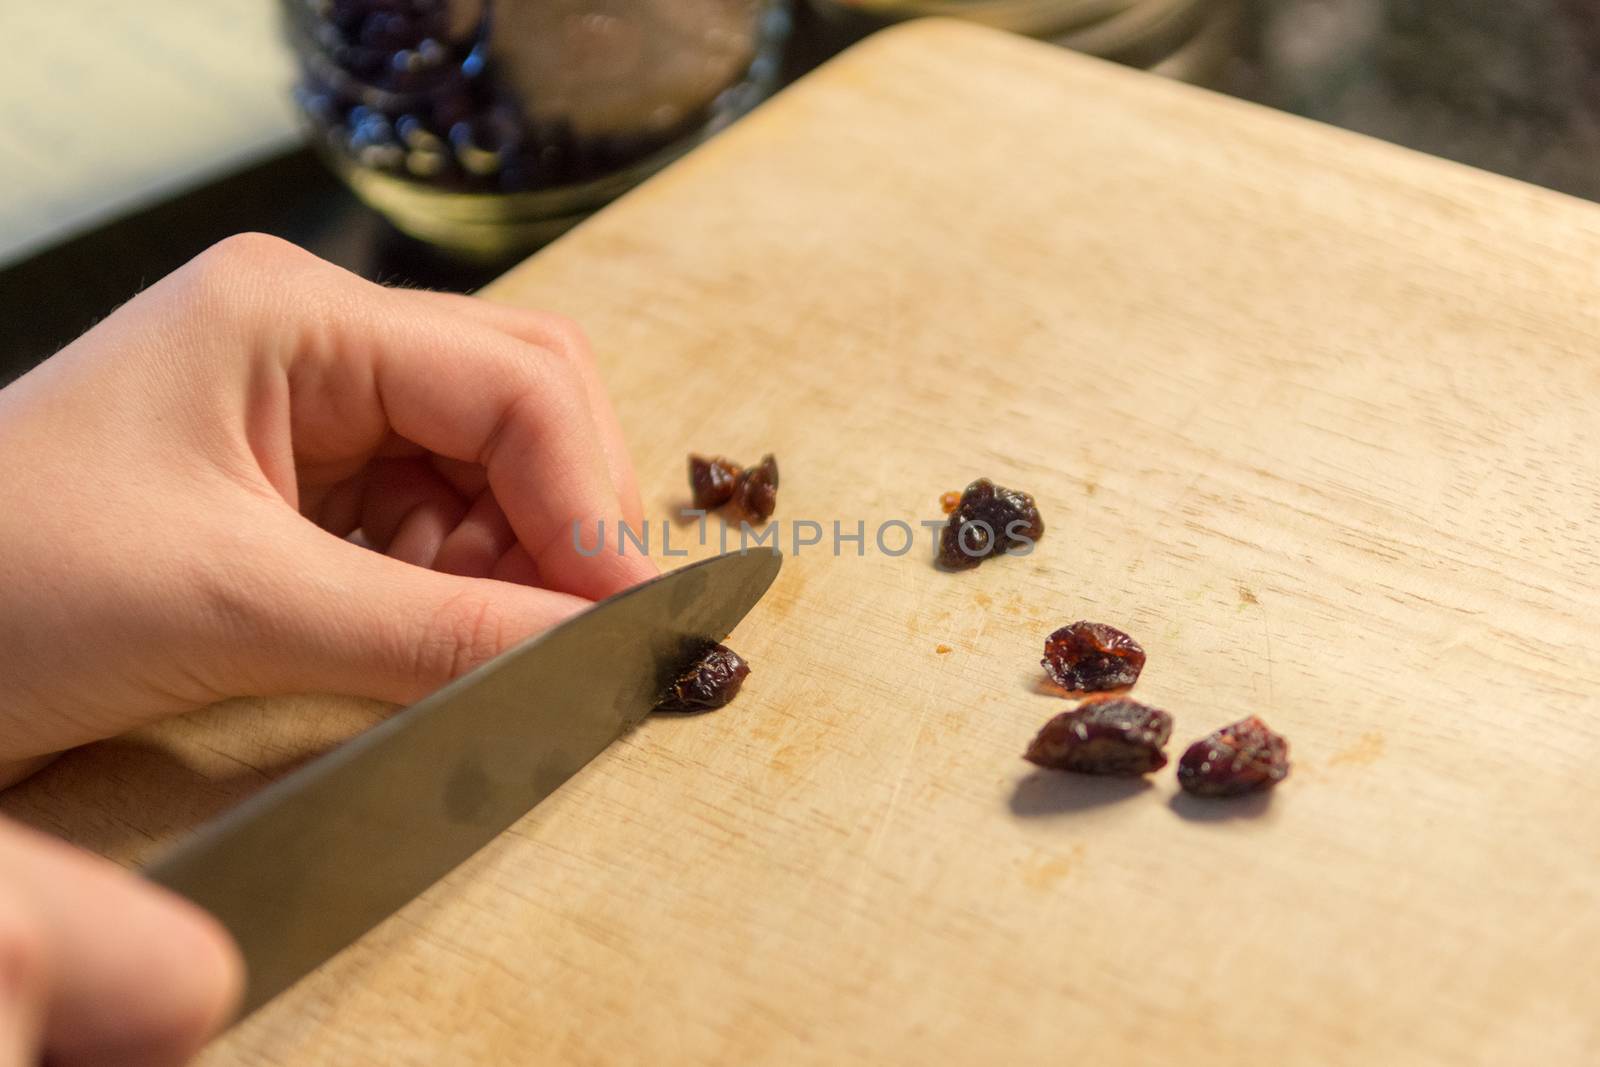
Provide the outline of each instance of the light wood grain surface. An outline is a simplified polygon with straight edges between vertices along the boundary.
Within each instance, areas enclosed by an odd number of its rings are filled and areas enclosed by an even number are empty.
[[[1053,1063],[1582,1064],[1600,1060],[1600,418],[1600,208],[991,32],[931,22],[886,33],[847,55],[505,278],[492,298],[561,310],[586,324],[616,398],[656,519],[681,506],[687,450],[778,454],[784,475],[778,519],[868,524],[866,556],[804,549],[731,641],[755,666],[738,703],[714,716],[648,722],[433,890],[214,1045],[205,1065]],[[233,705],[71,757],[5,798],[4,809],[130,861],[383,709],[310,698]],[[1216,726],[1256,712],[1292,739],[1295,772],[1268,802],[1185,804],[1168,772],[1139,787],[1035,773],[1017,757],[1043,720],[1069,705],[1037,687],[1043,636],[1080,616],[1124,626],[1150,653],[1137,695],[1175,714],[1173,752]],[[1034,554],[955,575],[934,571],[926,532],[908,556],[884,556],[869,541],[878,522],[937,518],[938,495],[981,474],[1036,493],[1050,529]]]

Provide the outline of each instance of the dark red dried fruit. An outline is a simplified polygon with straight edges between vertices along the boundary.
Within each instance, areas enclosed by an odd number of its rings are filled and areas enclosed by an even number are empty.
[[[725,706],[736,696],[750,671],[748,664],[735,652],[721,644],[711,644],[676,678],[654,710],[658,712],[691,712],[711,710]]]
[[[1146,661],[1146,654],[1140,645],[1127,634],[1107,624],[1079,621],[1054,631],[1045,642],[1042,665],[1056,684],[1070,691],[1099,691],[1124,688],[1133,685],[1138,678]]]
[[[1235,796],[1271,788],[1288,776],[1290,770],[1288,741],[1268,728],[1258,717],[1253,716],[1223,728],[1191,745],[1180,759],[1177,771],[1178,782],[1185,791],[1198,796],[1217,797]]]
[[[1057,715],[1045,724],[1028,748],[1023,758],[1041,767],[1094,775],[1135,776],[1158,770],[1168,762],[1163,749],[1171,734],[1172,720],[1167,712],[1123,698],[1090,701],[1074,709]]]
[[[779,480],[778,468],[773,454],[764,455],[758,465],[744,470],[724,457],[707,458],[692,453],[689,457],[689,473],[694,508],[706,511],[713,510],[731,501],[755,522],[765,522],[774,511]]]
[[[744,471],[739,475],[733,495],[739,507],[752,519],[762,523],[773,513],[779,482],[779,474],[774,455],[766,454],[757,465]]]
[[[692,453],[689,457],[689,475],[693,498],[693,506],[698,509],[709,511],[722,506],[732,498],[740,471],[737,465],[721,456],[706,458]]]
[[[988,557],[1029,548],[1044,533],[1044,526],[1035,502],[1029,494],[997,486],[987,478],[980,478],[965,489],[941,533],[937,563],[947,569],[957,570],[975,567]]]

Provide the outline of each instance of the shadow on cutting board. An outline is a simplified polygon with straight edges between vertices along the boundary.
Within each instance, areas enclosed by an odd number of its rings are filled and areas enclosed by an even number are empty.
[[[327,697],[287,697],[270,700],[235,699],[125,735],[75,748],[0,795],[0,814],[127,866],[142,866],[193,829],[384,717],[391,707],[374,701]]]
[[[91,744],[67,753],[0,796],[0,814],[98,854],[135,866],[152,858],[164,842],[172,840],[266,784],[261,774],[247,770],[225,779],[208,779],[162,743],[137,736],[125,736]]]
[[[1010,811],[1016,816],[1026,818],[1069,814],[1094,809],[1138,796],[1152,787],[1145,778],[1100,778],[1041,770],[1031,773],[1018,781],[1009,802]]]
[[[1182,792],[1174,794],[1169,802],[1170,810],[1185,820],[1199,822],[1214,822],[1256,818],[1266,813],[1270,806],[1273,793],[1269,791],[1230,798],[1214,798],[1198,797]]]
[[[1101,778],[1042,770],[1031,773],[1017,782],[1009,802],[1011,814],[1025,818],[1072,814],[1106,806],[1141,795],[1153,787],[1148,778]],[[1184,792],[1174,793],[1167,803],[1171,811],[1184,820],[1195,822],[1217,822],[1259,818],[1271,809],[1272,791],[1232,798],[1196,797]]]

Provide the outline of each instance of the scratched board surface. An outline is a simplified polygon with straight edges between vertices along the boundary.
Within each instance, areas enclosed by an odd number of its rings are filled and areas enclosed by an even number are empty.
[[[658,525],[684,503],[689,449],[781,460],[780,535],[823,525],[731,640],[755,667],[742,696],[724,713],[646,723],[442,883],[214,1045],[206,1065],[514,1063],[1593,1063],[1599,1058],[1600,810],[1600,356],[1600,208],[986,31],[932,22],[872,39],[496,284],[493,299],[560,310],[585,323],[613,391]],[[235,704],[71,757],[6,799],[6,809],[128,860],[383,711],[370,705],[305,698]],[[1039,685],[1043,637],[1078,617],[1125,627],[1150,653],[1136,696],[1174,713],[1173,748],[1251,712],[1291,738],[1295,770],[1270,801],[1186,803],[1169,771],[1133,785],[1036,773],[1018,757],[1042,721],[1070,705]],[[1034,553],[958,574],[936,572],[921,520],[938,518],[938,495],[983,474],[1036,494],[1049,529]],[[874,534],[893,519],[916,531],[911,553],[881,552]],[[717,521],[703,547],[691,527],[673,526],[672,549],[697,557],[716,549]],[[867,538],[833,553],[833,523]]]

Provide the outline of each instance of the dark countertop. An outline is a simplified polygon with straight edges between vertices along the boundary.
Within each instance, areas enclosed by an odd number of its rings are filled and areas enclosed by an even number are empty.
[[[1250,0],[1257,12],[1251,19],[1250,57],[1221,88],[1273,106],[1588,199],[1600,200],[1600,6],[1589,0]]]
[[[1247,15],[1216,89],[1591,199],[1600,198],[1600,9],[1582,0],[1246,0]],[[252,229],[281,236],[362,275],[389,283],[459,290],[478,288],[510,265],[454,264],[402,235],[361,204],[305,150],[285,154],[47,250],[0,272],[0,322],[5,324],[0,384],[51,354],[142,288],[227,234]],[[840,43],[802,15],[787,62],[790,79],[817,64]]]

